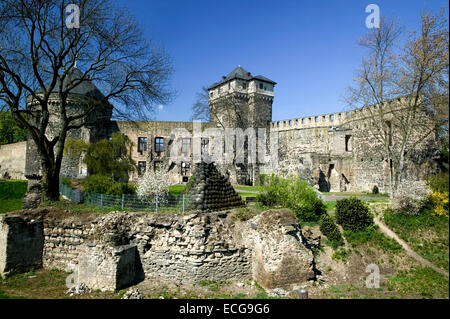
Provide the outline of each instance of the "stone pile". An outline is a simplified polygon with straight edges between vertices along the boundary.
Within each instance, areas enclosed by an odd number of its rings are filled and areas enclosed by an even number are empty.
[[[131,289],[127,290],[121,299],[144,299],[144,296],[141,291],[137,288],[129,288]]]
[[[233,188],[228,178],[222,175],[217,169],[214,163],[206,163],[202,162],[197,165],[186,190],[187,195],[190,200],[190,208],[205,211],[217,211],[234,207],[244,206],[244,204],[241,198]]]

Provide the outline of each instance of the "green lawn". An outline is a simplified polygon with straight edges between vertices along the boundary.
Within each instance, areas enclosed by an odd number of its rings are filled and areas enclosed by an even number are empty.
[[[264,190],[264,187],[262,186],[250,186],[242,185],[238,185],[233,187],[238,191],[240,190],[249,191],[259,191],[259,192]]]
[[[430,210],[426,209],[417,216],[401,213],[396,213],[390,210],[385,211],[384,216],[384,220],[387,225],[412,247],[411,248],[425,258],[429,260],[439,267],[449,270],[449,221],[447,217],[443,216],[434,216]]]
[[[185,187],[185,185],[173,185],[169,187],[169,190],[170,194],[174,195],[175,196],[179,195],[180,193],[184,191]]]
[[[374,197],[388,197],[388,194],[381,193],[377,194],[368,193],[364,192],[320,192],[324,195],[328,195],[345,196],[355,196]]]
[[[17,180],[9,180],[7,181],[0,181],[0,213],[4,213],[12,211],[22,209],[22,199],[27,189],[27,181]]]

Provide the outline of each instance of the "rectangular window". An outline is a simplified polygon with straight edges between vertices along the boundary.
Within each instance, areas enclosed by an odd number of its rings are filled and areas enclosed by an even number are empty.
[[[147,151],[147,141],[148,141],[147,137],[138,137],[138,152],[142,153],[141,154],[146,151]]]
[[[319,116],[318,118],[316,115],[315,120],[316,123],[319,122]]]
[[[139,161],[138,164],[138,175],[141,176],[145,173],[146,169],[146,162],[144,161]]]
[[[156,137],[155,140],[155,152],[160,153],[164,151],[164,138],[162,137]]]
[[[185,176],[186,176],[190,169],[190,162],[182,162],[181,165],[182,175]]]
[[[243,89],[247,89],[247,84],[245,83],[243,83],[242,86]]]
[[[202,156],[203,154],[207,155],[209,154],[208,151],[209,139],[207,138],[202,138],[201,141],[201,152]]]
[[[191,139],[189,138],[183,138],[182,141],[182,151],[181,149],[182,155],[187,156],[190,154],[190,149]]]
[[[331,114],[330,116],[330,120],[333,121],[334,119],[334,114]]]
[[[260,89],[263,89],[263,83],[260,83],[259,86]]]

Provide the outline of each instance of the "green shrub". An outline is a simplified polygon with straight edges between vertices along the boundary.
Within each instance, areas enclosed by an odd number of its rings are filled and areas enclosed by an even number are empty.
[[[110,195],[135,194],[136,190],[136,186],[132,184],[122,183],[114,181],[111,177],[101,175],[92,175],[85,179],[82,183],[84,188],[87,193],[96,193]]]
[[[372,190],[372,194],[379,194],[379,189],[377,185],[374,185],[373,189]]]
[[[109,191],[107,190],[114,188],[118,183],[116,182],[110,177],[95,174],[88,177],[82,182],[82,184],[84,188],[87,193],[100,193],[105,194]]]
[[[442,193],[449,192],[449,172],[444,172],[446,173],[441,173],[437,175],[434,175],[428,178],[429,185],[432,190],[436,192],[440,192]]]
[[[269,178],[270,177],[266,174],[259,174],[258,177],[258,185],[263,186],[268,182]]]
[[[333,248],[337,248],[339,246],[343,245],[343,239],[341,233],[338,228],[331,216],[325,214],[320,217],[319,223],[320,227],[320,231],[331,241]]]
[[[306,181],[297,176],[290,175],[292,176],[283,177],[271,175],[264,187],[264,191],[257,195],[256,200],[265,206],[283,206],[291,209],[301,221],[318,221],[318,220],[322,214],[326,213],[326,209],[324,204],[312,187],[310,187]]]
[[[368,207],[360,199],[353,197],[347,198],[337,201],[336,208],[336,215],[337,223],[341,225],[345,230],[360,231],[373,224],[373,218],[369,212]]]
[[[69,178],[65,177],[61,177],[61,182],[64,186],[65,185],[69,187],[72,187],[72,182]]]

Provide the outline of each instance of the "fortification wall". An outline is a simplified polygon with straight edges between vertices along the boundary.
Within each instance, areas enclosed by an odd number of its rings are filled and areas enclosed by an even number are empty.
[[[27,141],[22,141],[24,142],[19,142],[10,144],[0,145],[0,178],[4,176],[6,172],[11,179],[17,179],[21,180],[25,179],[25,171],[26,151],[26,147]]]

